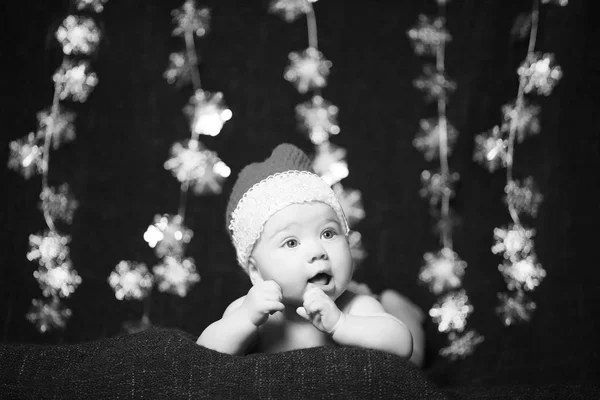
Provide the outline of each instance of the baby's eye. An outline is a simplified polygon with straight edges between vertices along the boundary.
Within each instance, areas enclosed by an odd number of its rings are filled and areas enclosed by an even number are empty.
[[[337,234],[337,232],[333,229],[326,229],[322,234],[323,238],[328,239],[333,239]]]
[[[290,239],[284,242],[284,246],[288,248],[293,248],[297,246],[298,245],[298,241],[295,239]]]

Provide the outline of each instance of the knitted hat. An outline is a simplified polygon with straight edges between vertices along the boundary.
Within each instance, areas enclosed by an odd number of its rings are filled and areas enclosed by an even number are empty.
[[[319,201],[329,205],[337,214],[345,234],[348,234],[348,224],[340,204],[335,194],[328,184],[312,171],[311,163],[307,155],[298,148],[290,144],[281,144],[274,149],[270,157],[262,162],[249,164],[240,173],[233,187],[226,210],[226,224],[236,250],[238,263],[246,270],[248,259],[256,242],[260,237],[265,224],[271,216],[288,205],[314,201]]]

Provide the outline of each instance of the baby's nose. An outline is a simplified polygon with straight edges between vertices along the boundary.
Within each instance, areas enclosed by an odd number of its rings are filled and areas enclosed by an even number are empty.
[[[320,260],[327,260],[328,258],[327,254],[325,252],[321,252],[323,253],[316,254],[311,258],[311,262],[314,262]]]
[[[323,246],[319,241],[314,241],[311,246],[310,245],[308,256],[309,254],[309,259],[311,263],[320,260],[328,260],[328,257],[326,249]]]

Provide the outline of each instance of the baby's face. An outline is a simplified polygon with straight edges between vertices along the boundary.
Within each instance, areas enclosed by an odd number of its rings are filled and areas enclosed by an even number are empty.
[[[331,298],[335,300],[344,292],[353,275],[353,263],[347,239],[337,215],[329,205],[319,202],[291,204],[274,214],[266,223],[262,234],[251,255],[251,262],[254,262],[263,280],[273,280],[279,284],[283,293],[284,303],[301,305],[303,301],[303,294],[312,285],[319,287]]]

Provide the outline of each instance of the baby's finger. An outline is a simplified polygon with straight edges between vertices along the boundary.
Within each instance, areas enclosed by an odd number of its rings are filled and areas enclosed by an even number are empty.
[[[283,311],[285,308],[284,304],[279,301],[269,301],[268,304],[269,313],[272,314],[278,311]]]
[[[273,280],[267,280],[263,282],[265,290],[266,289],[272,290],[277,292],[281,292],[281,287]]]
[[[303,305],[308,314],[313,314],[321,312],[323,308],[323,302],[322,302],[317,299],[313,299],[315,300],[309,300],[304,302]]]
[[[306,320],[310,321],[310,317],[307,312],[305,308],[303,307],[298,307],[296,311],[298,315],[305,319]]]
[[[305,291],[304,296],[309,296],[318,295],[321,293],[325,294],[324,293],[321,288],[309,282]]]
[[[324,300],[329,297],[319,288],[315,286],[311,287],[309,287],[305,292],[303,296],[303,300],[306,301],[319,301]]]
[[[262,297],[265,301],[274,301],[279,302],[282,300],[282,296],[278,293],[274,291],[270,290],[268,290],[263,292]]]

